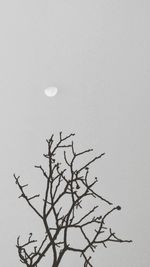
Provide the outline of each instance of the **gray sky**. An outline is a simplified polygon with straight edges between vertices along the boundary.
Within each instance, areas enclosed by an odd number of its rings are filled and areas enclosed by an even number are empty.
[[[0,194],[1,198],[0,207],[1,212],[0,221],[0,240],[1,262],[3,267],[14,266],[19,267],[22,263],[19,263],[15,246],[16,236],[24,231],[32,231],[33,225],[36,230],[40,227],[24,203],[17,199],[18,193],[12,177],[13,172],[22,175],[25,180],[35,178],[36,174],[33,165],[41,162],[41,156],[46,150],[45,140],[54,132],[57,136],[61,129],[65,134],[76,132],[75,140],[78,147],[85,148],[94,147],[95,154],[106,151],[106,155],[101,162],[95,165],[94,173],[100,178],[99,190],[115,203],[122,205],[122,211],[111,217],[109,222],[122,237],[134,239],[134,243],[127,245],[110,245],[108,249],[98,248],[93,257],[94,267],[148,267],[150,260],[149,237],[150,214],[149,205],[150,170],[149,165],[150,137],[150,107],[149,103],[150,95],[149,87],[150,83],[150,37],[149,33],[150,25],[149,11],[150,5],[148,0],[113,1],[107,0],[60,0],[56,1],[40,0],[12,0],[0,1],[0,113],[1,129],[0,148],[1,166],[0,170],[1,178]],[[57,86],[59,90],[58,95],[52,99],[47,98],[42,91],[49,85]],[[73,263],[71,258],[66,257],[61,266],[83,266],[78,257]]]

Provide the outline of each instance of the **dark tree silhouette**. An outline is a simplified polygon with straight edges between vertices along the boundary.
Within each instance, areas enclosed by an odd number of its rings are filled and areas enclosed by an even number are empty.
[[[19,197],[24,199],[37,216],[42,222],[44,226],[43,240],[37,246],[37,240],[34,240],[31,232],[25,243],[21,243],[20,236],[17,239],[17,248],[20,261],[28,267],[37,267],[48,251],[52,253],[52,267],[56,267],[60,266],[63,257],[67,251],[79,253],[83,260],[84,267],[92,266],[90,253],[94,252],[97,246],[101,244],[106,247],[109,242],[116,242],[120,243],[127,242],[131,242],[131,240],[125,240],[118,238],[114,232],[109,228],[105,224],[107,217],[115,211],[122,208],[119,206],[115,206],[109,201],[100,195],[93,189],[98,180],[97,178],[91,179],[89,173],[89,166],[104,155],[103,153],[96,157],[81,165],[75,161],[81,156],[92,151],[91,149],[76,153],[74,146],[74,142],[69,140],[75,135],[71,134],[63,138],[60,132],[59,140],[55,143],[53,139],[53,134],[49,140],[47,140],[48,152],[44,156],[48,161],[48,172],[40,165],[35,167],[41,171],[45,179],[44,196],[42,207],[40,211],[33,202],[34,199],[39,197],[39,194],[29,197],[25,191],[28,184],[22,185],[20,181],[20,177],[14,174],[15,181],[21,193]],[[94,215],[99,206],[96,205],[88,209],[88,205],[91,204],[91,200],[92,198],[96,199],[103,203],[111,207],[102,215],[97,211],[98,216]],[[77,247],[70,242],[73,230],[81,235],[84,242],[79,241],[79,243]],[[63,152],[63,162],[59,163],[57,160],[57,156],[61,149]],[[77,164],[80,165],[77,169]],[[86,203],[86,209],[84,206]]]

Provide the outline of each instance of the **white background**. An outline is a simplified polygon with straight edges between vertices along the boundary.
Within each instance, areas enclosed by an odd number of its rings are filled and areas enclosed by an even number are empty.
[[[150,263],[149,232],[150,218],[149,206],[150,170],[149,158],[150,150],[150,104],[150,93],[149,89],[150,81],[150,33],[150,20],[149,16],[150,4],[148,0],[93,0],[56,0],[52,1],[44,0],[6,0],[0,2],[0,127],[0,160],[1,164],[0,171],[1,182],[0,191],[0,245],[1,263],[3,267],[14,266],[18,267],[22,265],[18,260],[17,251],[15,247],[16,238],[19,234],[31,232],[41,228],[35,217],[22,200],[16,199],[19,193],[13,180],[13,173],[20,175],[32,185],[32,180],[36,178],[37,172],[33,169],[34,164],[41,162],[42,156],[46,149],[45,139],[54,132],[57,137],[60,130],[67,134],[76,132],[75,143],[83,149],[93,147],[96,155],[101,152],[106,152],[106,156],[96,165],[94,171],[100,179],[98,191],[115,203],[122,205],[122,211],[112,216],[109,222],[119,234],[123,238],[133,239],[133,244],[110,244],[107,249],[99,247],[93,257],[94,267],[148,267]],[[64,259],[61,266],[84,266],[78,254],[73,257],[68,255]],[[43,93],[44,89],[50,85],[59,87],[58,96],[52,99],[47,98]],[[45,266],[43,262],[39,267]]]

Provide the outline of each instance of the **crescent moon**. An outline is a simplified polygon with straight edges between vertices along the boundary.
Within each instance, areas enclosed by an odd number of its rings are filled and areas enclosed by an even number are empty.
[[[53,97],[57,94],[58,90],[56,87],[49,87],[44,90],[46,96],[51,97]]]

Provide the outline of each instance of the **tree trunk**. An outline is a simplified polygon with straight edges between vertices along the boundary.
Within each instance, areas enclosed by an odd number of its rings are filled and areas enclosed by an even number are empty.
[[[59,267],[60,265],[60,263],[66,251],[66,248],[64,248],[60,253],[58,258],[55,262],[54,260],[52,267]]]
[[[58,267],[58,264],[57,263],[52,266],[53,267]]]

